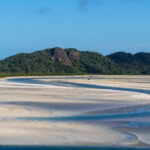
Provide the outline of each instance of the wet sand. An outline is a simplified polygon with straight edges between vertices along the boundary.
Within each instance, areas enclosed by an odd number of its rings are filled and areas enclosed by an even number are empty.
[[[68,77],[65,76],[61,77],[19,77],[0,79],[0,144],[9,145],[82,145],[115,146],[136,146],[140,147],[142,146],[149,147],[150,131],[150,106],[150,76],[72,76]],[[140,126],[139,123],[147,123],[146,126]],[[133,126],[126,126],[131,125]]]

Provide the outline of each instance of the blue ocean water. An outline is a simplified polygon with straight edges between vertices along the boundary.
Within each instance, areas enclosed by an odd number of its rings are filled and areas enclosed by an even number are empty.
[[[97,146],[23,146],[19,145],[21,146],[0,146],[0,150],[150,150],[150,148],[140,147],[142,148],[132,147],[116,147],[100,146],[101,147]]]

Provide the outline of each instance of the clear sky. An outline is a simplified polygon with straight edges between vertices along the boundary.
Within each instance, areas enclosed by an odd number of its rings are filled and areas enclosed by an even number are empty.
[[[116,51],[123,51],[135,53],[139,51],[145,51],[150,52],[150,0],[0,0],[0,60],[6,57],[17,53],[26,52],[31,52],[37,50],[58,46],[64,48],[77,48],[81,50],[86,50],[97,51],[105,55],[109,54]]]

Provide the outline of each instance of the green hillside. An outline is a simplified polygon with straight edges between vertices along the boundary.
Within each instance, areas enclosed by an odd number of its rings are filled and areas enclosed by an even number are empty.
[[[107,56],[109,58],[114,62],[118,64],[120,66],[121,66],[123,71],[128,74],[149,74],[150,72],[150,53],[138,53],[134,55],[134,54],[122,52],[118,52]]]
[[[30,53],[23,53],[12,56],[0,61],[0,73],[2,74],[7,73],[77,73],[77,74],[81,73],[102,74],[149,74],[150,72],[150,53],[138,53],[134,55],[129,53],[122,52],[114,53],[110,55],[106,56],[101,55],[100,53],[87,51],[80,51],[76,49],[69,48],[67,49],[63,49],[58,47],[54,47],[56,48],[47,49]]]

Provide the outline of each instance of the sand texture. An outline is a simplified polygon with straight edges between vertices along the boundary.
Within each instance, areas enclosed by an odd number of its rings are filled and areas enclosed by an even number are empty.
[[[57,76],[53,77],[17,77],[1,79],[0,82],[0,144],[9,145],[87,145],[132,146],[144,146],[148,147],[150,143],[150,76]]]

